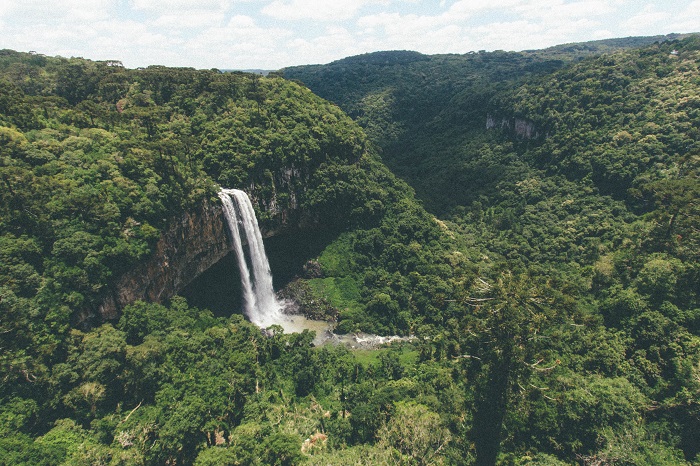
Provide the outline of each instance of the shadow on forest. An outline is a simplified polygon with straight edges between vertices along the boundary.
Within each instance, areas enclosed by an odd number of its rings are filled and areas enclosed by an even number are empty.
[[[192,306],[209,309],[218,317],[223,317],[242,312],[242,295],[239,270],[235,253],[232,251],[208,269],[178,293],[187,299],[188,303]],[[337,237],[337,233],[318,231],[305,231],[281,235],[265,239],[264,243],[273,276],[273,282],[275,290],[283,288],[296,277],[302,276],[305,263],[318,256],[328,244]]]

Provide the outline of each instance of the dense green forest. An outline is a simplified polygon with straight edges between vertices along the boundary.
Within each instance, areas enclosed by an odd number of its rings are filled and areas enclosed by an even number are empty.
[[[195,464],[199,465],[272,464],[698,464],[700,449],[700,284],[698,215],[700,148],[700,39],[692,37],[659,42],[660,38],[571,45],[524,53],[482,52],[460,56],[427,56],[411,52],[369,54],[318,67],[292,69],[268,76],[166,67],[126,70],[120,64],[0,51],[0,346],[0,464]],[[97,305],[112,281],[151,254],[156,241],[179,213],[216,198],[217,186],[240,187],[253,193],[261,225],[276,221],[264,201],[274,196],[279,209],[301,209],[313,222],[313,233],[299,233],[319,251],[287,288],[307,313],[334,315],[337,331],[413,335],[415,339],[377,350],[351,350],[343,346],[312,346],[313,334],[262,333],[237,313],[219,317],[178,297],[163,303],[133,303],[114,321],[77,326],[77,315]],[[535,129],[525,137],[512,129],[516,119]],[[283,76],[301,80],[326,101]],[[290,167],[301,174],[289,180]]]
[[[303,81],[316,93],[336,102],[362,125],[390,168],[411,184],[428,209],[440,217],[483,277],[506,270],[532,293],[557,290],[571,306],[556,308],[556,319],[570,319],[560,328],[548,323],[544,328],[559,338],[547,337],[559,364],[535,384],[552,406],[563,399],[562,390],[584,387],[595,378],[606,383],[625,381],[646,399],[635,428],[607,425],[608,432],[626,432],[629,451],[666,443],[681,448],[689,461],[698,455],[698,393],[698,296],[700,280],[698,264],[698,167],[700,163],[698,97],[698,36],[681,39],[658,38],[642,47],[629,41],[578,44],[533,52],[427,56],[407,52],[368,54],[324,65],[284,69],[285,76]],[[527,403],[536,391],[521,382],[509,395],[502,435],[511,451],[527,451],[537,445],[549,453],[568,452],[568,461],[593,462],[592,456],[611,463],[655,464],[682,460],[646,457],[587,455],[601,447],[615,448],[617,441],[602,433],[572,434],[568,448],[559,434],[535,432],[535,424],[562,424],[561,419],[543,417],[545,411]],[[474,296],[457,298],[460,302],[482,307]],[[446,315],[448,326],[437,326],[442,333],[455,322]],[[459,330],[445,340],[460,341]],[[557,385],[567,378],[572,386]],[[517,132],[516,121],[527,129]]]
[[[2,257],[0,276],[2,316],[2,457],[5,464],[113,463],[137,464],[192,463],[204,447],[228,441],[246,419],[245,409],[253,409],[249,421],[265,410],[251,408],[254,396],[282,396],[268,406],[288,406],[288,397],[321,395],[310,388],[325,384],[316,371],[329,371],[329,403],[336,419],[344,382],[374,380],[375,360],[362,364],[341,349],[316,365],[310,360],[310,336],[275,336],[277,348],[237,314],[218,319],[179,300],[165,306],[141,304],[125,311],[119,320],[91,329],[75,326],[82,311],[98,305],[110,282],[151,253],[155,242],[179,212],[216,197],[217,185],[253,187],[261,223],[274,222],[263,201],[274,194],[279,209],[291,208],[292,200],[317,224],[306,240],[315,242],[318,229],[333,240],[320,259],[325,275],[302,285],[344,306],[338,311],[339,329],[408,334],[422,309],[446,305],[433,289],[452,279],[456,243],[413,198],[411,190],[379,163],[361,130],[335,106],[283,78],[157,67],[128,71],[116,63],[57,58],[3,51],[2,58]],[[299,436],[325,430],[312,422],[301,432],[259,422],[260,431],[251,435],[252,446],[269,437],[272,444],[248,451],[214,449],[201,454],[262,461],[278,457],[278,449],[294,449],[294,458],[301,457]],[[385,292],[387,275],[394,282],[404,281],[398,270],[418,270],[409,283],[421,285],[412,307],[403,309]],[[180,356],[199,362],[206,350],[228,375],[222,375],[208,362],[196,369]],[[217,380],[208,392],[190,392],[191,385],[206,380]],[[218,330],[224,332],[198,349],[186,347]],[[338,446],[347,445],[350,426],[342,423]],[[243,347],[219,339],[232,332],[240,336]],[[166,423],[180,415],[182,424],[168,435]],[[351,368],[338,375],[334,358],[342,358]],[[238,369],[225,362],[225,350],[245,366]],[[302,174],[291,180],[283,176],[291,166]],[[129,436],[148,431],[139,445]],[[215,396],[221,405],[216,414],[210,410]],[[127,417],[136,423],[127,429],[120,424]],[[237,373],[256,384],[239,384]],[[365,239],[362,247],[354,242],[357,235]],[[139,407],[132,417],[123,412]],[[362,439],[374,440],[368,430]]]
[[[442,215],[454,207],[468,205],[475,196],[497,194],[496,190],[489,191],[482,186],[454,191],[453,186],[494,178],[497,168],[486,164],[478,165],[480,158],[474,156],[483,145],[496,146],[484,131],[489,113],[500,123],[502,118],[523,117],[537,118],[540,125],[534,129],[544,135],[551,128],[541,123],[545,115],[525,114],[495,106],[493,100],[499,95],[510,92],[520,85],[590,57],[673,39],[679,35],[619,39],[564,45],[542,50],[524,52],[484,51],[462,55],[424,55],[414,52],[380,52],[346,58],[329,64],[286,68],[280,72],[287,78],[301,81],[318,95],[336,103],[363,127],[371,141],[380,147],[383,160],[393,172],[409,182],[429,210]]]

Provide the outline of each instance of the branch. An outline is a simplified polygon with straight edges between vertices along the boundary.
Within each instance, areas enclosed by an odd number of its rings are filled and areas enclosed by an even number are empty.
[[[448,442],[447,441],[443,441],[440,445],[433,453],[431,456],[432,457],[437,456],[438,454]]]
[[[487,282],[481,278],[479,277],[477,277],[477,279],[486,289],[490,289],[491,287],[491,285]]]
[[[524,361],[522,363],[531,368],[542,372],[551,370],[558,366],[561,362],[558,358],[551,367],[541,368],[535,367],[538,366],[542,361],[543,363],[544,359],[541,359],[534,363],[535,364],[530,364]]]
[[[547,387],[538,387],[531,383],[529,383],[530,386],[542,392],[543,392],[550,389]],[[556,399],[548,396],[544,393],[542,393],[542,396],[547,399],[551,401],[557,401]]]
[[[532,364],[527,364],[529,363],[524,362],[524,364],[528,365],[528,366],[533,368],[545,360],[543,359],[541,359],[536,362]]]
[[[647,411],[651,412],[661,407],[659,405],[657,402],[652,401],[648,407],[647,406]]]
[[[462,358],[469,359],[475,359],[480,361],[483,360],[479,357],[471,355],[461,355],[459,356],[455,356],[454,359],[458,359]]]
[[[136,410],[142,405],[143,401],[143,399],[134,409],[130,411],[130,412],[126,417],[126,418],[119,422],[121,423],[125,423]]]

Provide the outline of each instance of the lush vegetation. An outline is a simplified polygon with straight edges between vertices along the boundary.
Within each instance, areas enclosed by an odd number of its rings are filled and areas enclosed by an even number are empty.
[[[313,90],[338,103],[362,124],[392,170],[407,179],[430,210],[438,214],[484,282],[479,286],[458,286],[445,296],[456,301],[438,314],[442,325],[423,320],[438,358],[463,358],[473,421],[470,439],[486,465],[495,460],[501,439],[501,461],[555,461],[533,454],[553,455],[567,462],[629,464],[677,464],[698,457],[698,347],[699,269],[698,260],[699,128],[698,97],[700,43],[695,37],[655,43],[642,48],[585,58],[569,55],[593,49],[601,43],[570,45],[533,53],[427,57],[400,53],[392,61],[374,53],[325,65],[284,70],[285,75],[303,80]],[[514,130],[516,120],[529,127],[530,132]],[[605,43],[626,48],[628,43]]]
[[[9,464],[105,463],[130,464],[191,463],[205,446],[230,442],[232,430],[246,424],[243,408],[253,409],[248,421],[290,397],[318,396],[316,370],[330,372],[327,411],[341,400],[334,360],[308,367],[310,338],[277,336],[280,345],[270,360],[290,356],[298,362],[296,368],[279,361],[270,367],[270,379],[253,385],[237,377],[255,381],[255,362],[268,358],[257,350],[270,343],[239,317],[221,321],[178,300],[168,307],[140,304],[124,311],[121,320],[88,329],[84,316],[95,311],[111,282],[150,254],[158,237],[181,212],[216,196],[217,185],[246,187],[255,197],[261,223],[271,225],[277,220],[265,206],[273,199],[277,209],[302,217],[331,239],[345,232],[322,257],[327,276],[309,284],[311,292],[323,297],[327,292],[342,329],[409,333],[421,307],[414,306],[398,315],[397,294],[381,282],[388,273],[399,284],[399,270],[423,270],[411,280],[427,282],[419,297],[427,304],[433,297],[429,281],[450,279],[451,269],[432,265],[453,253],[453,242],[415,201],[409,188],[394,178],[367,147],[366,135],[338,108],[283,78],[157,67],[128,71],[116,63],[57,58],[3,51],[0,57],[1,214],[0,219],[0,305],[2,312],[2,375],[0,389],[3,418],[2,462]],[[253,433],[241,454],[214,449],[202,454],[205,462],[250,461],[284,458],[279,449],[293,450],[292,459],[301,457],[299,437],[310,433],[282,428],[272,420],[268,429]],[[206,339],[219,331],[236,333],[242,340],[231,345],[217,336],[208,343],[212,361],[203,361],[191,342],[193,334]],[[361,365],[345,352],[343,356],[354,369],[353,383],[379,383],[373,364]],[[359,436],[344,431],[336,446],[373,440],[374,429]],[[415,249],[421,242],[425,250],[403,258],[398,241]],[[218,348],[223,343],[241,363],[237,370]],[[208,378],[215,384],[194,397],[190,389]],[[259,409],[250,404],[256,394],[275,399]],[[187,366],[196,360],[204,366],[194,382]],[[333,252],[357,249],[351,265]],[[250,447],[262,439],[275,445],[266,450]],[[382,251],[395,242],[390,265]],[[220,399],[218,411],[211,411],[214,391]],[[363,249],[353,243],[355,235],[365,237]],[[233,371],[231,376],[218,375],[218,367]],[[239,344],[256,348],[248,353]],[[163,358],[174,358],[170,367]]]
[[[287,78],[301,81],[318,95],[336,103],[365,129],[371,141],[381,148],[382,159],[395,174],[408,181],[431,212],[442,215],[454,207],[467,205],[479,194],[490,195],[499,193],[494,183],[488,183],[494,189],[488,192],[482,187],[455,190],[454,186],[468,186],[494,180],[504,167],[516,173],[519,169],[506,160],[503,164],[494,163],[489,156],[482,162],[479,150],[502,151],[483,130],[486,124],[486,109],[497,111],[491,104],[493,99],[538,76],[548,76],[553,72],[588,57],[671,39],[678,35],[617,39],[564,45],[542,50],[516,53],[503,51],[470,53],[463,55],[423,55],[413,52],[380,52],[343,59],[329,64],[286,68],[281,72]],[[511,118],[515,114],[494,114],[499,124],[502,117]],[[547,128],[539,128],[542,135]]]
[[[128,71],[117,63],[0,52],[0,346],[0,464],[195,464],[199,465],[270,464],[697,464],[700,459],[700,278],[698,225],[700,109],[700,42],[692,37],[655,44],[648,40],[576,44],[527,53],[483,52],[460,56],[427,56],[411,52],[369,54],[318,67],[285,71],[349,113],[282,77],[156,67]],[[286,290],[309,314],[337,318],[337,331],[413,335],[417,338],[374,351],[312,346],[313,334],[262,333],[239,315],[218,317],[177,297],[166,303],[133,303],[115,321],[78,326],[81,316],[95,308],[112,280],[149,255],[160,234],[179,213],[215,196],[218,185],[243,187],[253,194],[261,223],[274,227],[274,207],[313,225],[314,233],[294,238],[318,243]],[[517,119],[536,129],[526,137],[499,123]],[[376,150],[408,183],[397,180],[376,155]],[[489,115],[498,124],[486,129]]]

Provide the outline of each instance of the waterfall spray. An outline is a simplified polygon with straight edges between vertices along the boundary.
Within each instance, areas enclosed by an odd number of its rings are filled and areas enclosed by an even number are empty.
[[[245,313],[252,322],[261,327],[265,327],[275,324],[279,324],[285,320],[282,310],[284,306],[275,296],[269,263],[265,252],[262,237],[252,205],[249,198],[245,192],[237,189],[222,189],[219,194],[233,243],[233,247],[237,257],[241,278]],[[248,256],[244,251],[241,231],[245,236],[248,247]]]
[[[316,331],[315,343],[320,344],[332,337],[331,326],[328,322],[310,320],[301,315],[290,315],[283,312],[288,303],[278,300],[274,292],[271,270],[264,248],[262,237],[252,205],[246,193],[236,189],[222,189],[219,193],[237,260],[240,273],[244,304],[244,312],[251,322],[263,328],[278,324],[287,332],[301,332],[306,329]],[[243,241],[247,241],[247,248],[244,247]]]

